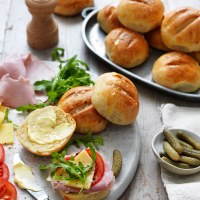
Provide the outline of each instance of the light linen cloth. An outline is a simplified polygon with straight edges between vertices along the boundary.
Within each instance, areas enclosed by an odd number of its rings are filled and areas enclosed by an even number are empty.
[[[200,200],[200,173],[197,173],[193,175],[186,176],[176,175],[168,171],[163,168],[161,168],[161,176],[168,195],[169,200]],[[200,108],[194,107],[180,107],[176,106],[173,104],[166,104],[161,106],[160,111],[161,109],[161,119],[163,124],[163,128],[176,128],[187,129],[195,132],[200,134]]]

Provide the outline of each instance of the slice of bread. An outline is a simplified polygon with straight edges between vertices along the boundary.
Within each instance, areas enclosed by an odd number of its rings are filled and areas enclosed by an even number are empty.
[[[110,189],[105,190],[96,192],[92,192],[87,194],[80,193],[80,194],[69,193],[65,193],[65,192],[59,190],[59,192],[61,196],[64,200],[100,200],[105,198],[109,193]]]
[[[22,145],[25,148],[32,153],[41,156],[50,156],[52,152],[57,152],[61,150],[67,143],[70,139],[74,132],[76,127],[76,123],[74,119],[70,116],[72,115],[66,113],[59,108],[55,106],[47,106],[47,107],[39,109],[36,110],[29,114],[25,120],[18,128],[16,132],[16,135],[19,141]],[[39,144],[30,140],[28,133],[28,127],[29,119],[33,117],[35,115],[40,115],[43,110],[50,108],[48,107],[52,107],[53,108],[56,115],[56,125],[58,125],[62,123],[67,123],[71,127],[70,130],[66,130],[70,132],[68,134],[67,132],[67,137],[61,140],[58,140],[51,143],[41,144]]]

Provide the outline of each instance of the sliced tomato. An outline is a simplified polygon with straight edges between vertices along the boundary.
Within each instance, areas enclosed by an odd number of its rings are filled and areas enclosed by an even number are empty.
[[[0,165],[0,178],[9,179],[9,170],[8,166],[4,163],[3,163],[1,164]]]
[[[0,163],[1,165],[4,161],[5,157],[5,153],[4,148],[2,144],[0,144]]]
[[[17,200],[17,192],[15,186],[7,180],[2,178],[0,178],[0,199],[3,200]]]
[[[95,167],[95,171],[93,179],[92,186],[96,185],[102,178],[104,174],[104,161],[100,154],[97,152],[96,153],[96,158]],[[91,156],[91,152],[90,149],[86,149],[87,153]]]

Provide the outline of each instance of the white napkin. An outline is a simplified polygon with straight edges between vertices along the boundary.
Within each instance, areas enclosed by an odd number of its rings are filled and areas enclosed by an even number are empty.
[[[161,176],[169,198],[169,200],[200,200],[200,173],[194,174],[195,175],[184,176],[176,175],[172,173],[169,172],[163,168],[161,168]],[[179,107],[172,104],[166,104],[161,106],[161,119],[163,124],[163,128],[178,128],[187,129],[196,132],[200,134],[200,108],[194,107]]]

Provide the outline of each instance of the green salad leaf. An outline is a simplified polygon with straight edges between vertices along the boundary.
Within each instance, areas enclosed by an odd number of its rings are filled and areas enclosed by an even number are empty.
[[[60,48],[55,48],[52,53],[52,58],[56,61],[60,62],[59,69],[60,69],[56,77],[51,81],[47,80],[43,80],[35,82],[34,87],[36,91],[45,91],[48,97],[48,98],[47,102],[38,104],[36,105],[26,105],[18,107],[17,110],[22,112],[29,111],[44,107],[48,105],[53,105],[57,104],[57,103],[63,94],[70,89],[74,87],[81,86],[89,86],[94,84],[89,73],[85,70],[89,70],[88,66],[85,62],[78,60],[76,55],[71,58],[66,60],[62,60],[61,57],[64,56],[64,49]]]

